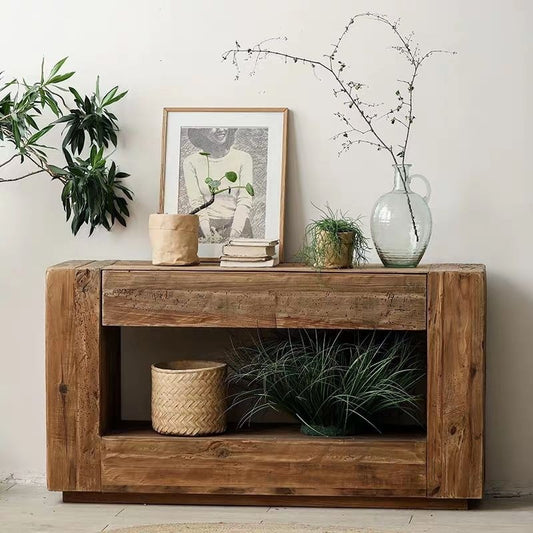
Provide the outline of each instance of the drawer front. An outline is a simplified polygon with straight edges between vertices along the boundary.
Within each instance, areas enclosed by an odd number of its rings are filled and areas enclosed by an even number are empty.
[[[426,274],[373,274],[344,272],[324,273],[294,272],[241,272],[129,271],[109,270],[103,272],[103,325],[132,326],[181,326],[291,328],[345,328],[426,330]]]

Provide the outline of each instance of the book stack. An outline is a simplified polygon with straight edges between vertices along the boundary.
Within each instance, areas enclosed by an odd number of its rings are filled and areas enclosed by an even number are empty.
[[[276,252],[276,245],[280,242],[277,240],[240,238],[230,240],[223,248],[223,253],[220,264],[221,267],[242,268],[247,268],[270,267],[276,266],[279,262]]]

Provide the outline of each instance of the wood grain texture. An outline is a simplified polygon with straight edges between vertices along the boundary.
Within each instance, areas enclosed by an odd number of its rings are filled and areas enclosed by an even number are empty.
[[[172,494],[105,492],[63,492],[63,502],[68,503],[97,503],[154,504],[207,505],[271,506],[282,507],[328,507],[351,508],[425,509],[436,510],[466,510],[468,506],[468,501],[464,499],[400,498],[396,497],[345,497],[341,496],[325,497],[314,496],[252,495],[243,494],[235,495],[209,494]]]
[[[159,208],[158,213],[161,214],[165,213],[164,206],[165,182],[166,178],[166,159],[167,141],[168,119],[168,112],[173,109],[163,109],[162,134],[161,150],[160,173],[160,185],[159,204]]]
[[[77,472],[77,490],[99,490],[101,486],[100,459],[101,409],[103,405],[101,398],[101,367],[104,361],[102,354],[103,342],[101,320],[101,268],[112,261],[96,261],[75,271],[75,298],[74,302],[76,319],[74,348],[77,358],[77,393],[78,399],[76,420],[78,435],[77,445],[79,453],[76,464]]]
[[[259,272],[207,272],[158,270],[154,271],[124,271],[106,270],[103,274],[103,325],[158,326],[255,327],[282,327],[388,329],[422,330],[426,329],[426,275],[402,275],[353,274],[349,276],[337,273],[263,271]]]
[[[52,490],[100,490],[100,447],[101,419],[100,410],[103,406],[100,395],[102,352],[104,342],[101,333],[101,268],[112,263],[108,261],[80,262],[66,262],[48,270],[47,275],[46,351],[47,357],[47,471],[48,487]]]
[[[157,503],[211,503],[253,505],[309,505],[444,508],[465,508],[467,500],[483,497],[483,439],[486,281],[483,265],[431,265],[399,272],[374,267],[318,273],[300,265],[287,265],[266,271],[225,271],[214,265],[170,269],[128,262],[95,262],[71,261],[53,267],[47,272],[46,323],[47,419],[47,472],[49,489],[64,491],[65,501],[137,501]],[[231,433],[210,437],[166,437],[145,429],[109,431],[117,427],[120,411],[120,325],[306,327],[428,329],[428,436],[399,436],[326,439],[304,436],[287,428]]]
[[[77,427],[76,423],[77,399],[76,391],[77,379],[77,371],[74,348],[75,332],[75,313],[74,309],[75,287],[75,268],[90,262],[88,261],[69,261],[48,269],[46,275],[46,315],[45,319],[46,385],[47,465],[47,485],[50,490],[76,490],[77,473],[76,468],[77,452]]]
[[[330,270],[325,270],[321,272],[348,275],[359,273],[400,274],[404,275],[417,274],[426,274],[433,271],[464,272],[484,272],[484,265],[478,264],[423,264],[413,268],[387,268],[379,264],[367,264],[357,268]],[[182,266],[175,266],[153,265],[150,261],[140,260],[119,260],[108,266],[104,267],[104,270],[113,270],[178,271],[201,272],[205,271],[218,272],[265,272],[265,268],[221,268],[217,262],[210,261],[202,262],[198,265]],[[275,267],[266,270],[270,272],[299,272],[318,273],[315,269],[300,263],[281,263]]]
[[[295,429],[277,428],[269,431],[205,437],[172,437],[159,435],[152,431],[134,430],[102,437],[102,482],[104,491],[148,492],[285,494],[308,495],[426,496],[426,448],[425,437],[376,437],[333,439],[303,436]]]
[[[435,271],[428,274],[428,454],[428,497],[455,498],[481,498],[483,494],[484,451],[483,446],[484,417],[485,347],[485,326],[486,284],[484,271],[466,272]]]

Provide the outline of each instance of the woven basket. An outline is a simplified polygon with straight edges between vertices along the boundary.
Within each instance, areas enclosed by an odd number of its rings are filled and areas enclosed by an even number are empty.
[[[154,430],[162,434],[183,435],[196,435],[220,433],[226,431],[226,390],[225,379],[227,367],[225,363],[206,361],[184,361],[177,361],[153,364],[151,368],[152,378],[152,425]]]

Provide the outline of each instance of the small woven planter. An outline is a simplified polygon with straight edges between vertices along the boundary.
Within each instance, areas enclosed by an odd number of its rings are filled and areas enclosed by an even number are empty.
[[[151,365],[152,381],[152,425],[154,430],[162,434],[181,435],[187,436],[220,433],[226,431],[226,388],[225,379],[227,367],[225,363],[206,361],[183,361],[164,362]]]
[[[354,250],[354,240],[355,234],[353,231],[339,232],[336,236],[330,235],[323,231],[317,233],[317,242],[323,256],[323,268],[329,269],[346,268],[352,267]]]

